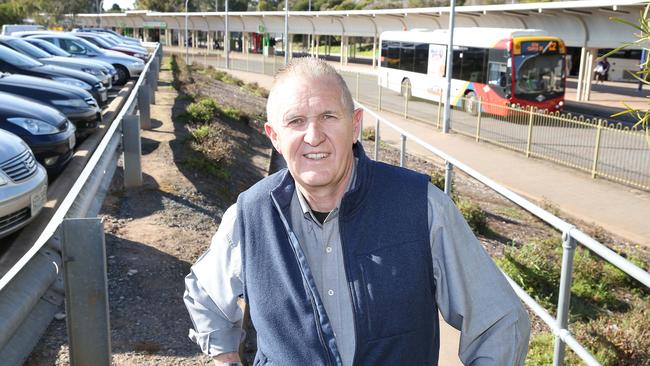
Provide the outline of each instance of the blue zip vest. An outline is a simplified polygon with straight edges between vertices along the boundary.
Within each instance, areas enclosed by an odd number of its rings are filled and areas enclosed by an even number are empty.
[[[353,365],[437,365],[439,344],[438,318],[428,229],[427,200],[428,177],[408,170],[373,161],[367,158],[359,143],[352,148],[358,160],[355,187],[344,194],[339,211],[339,224],[347,280],[353,306],[356,346]],[[291,228],[289,208],[295,188],[294,180],[286,169],[259,182],[238,197],[238,224],[242,234],[242,271],[244,279],[244,295],[250,309],[250,315],[257,332],[257,352],[254,365],[302,366],[315,365],[342,365],[331,326],[304,254]]]

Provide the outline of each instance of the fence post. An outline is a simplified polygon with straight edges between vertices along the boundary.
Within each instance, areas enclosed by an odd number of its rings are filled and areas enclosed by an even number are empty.
[[[374,160],[377,161],[379,157],[380,134],[380,121],[378,117],[376,118],[375,127],[375,137],[374,156]]]
[[[571,288],[573,265],[573,260],[576,247],[576,243],[571,234],[573,227],[563,233],[562,237],[563,241],[563,252],[561,272],[559,295],[557,313],[557,321],[559,329],[567,329],[569,309],[571,293]],[[556,335],[554,347],[554,357],[553,366],[562,366],[564,362],[565,348],[564,342]]]
[[[528,131],[527,142],[526,153],[526,157],[530,157],[532,139],[533,127],[533,122],[534,116],[533,112],[533,108],[532,105],[529,109],[529,116]]]
[[[444,193],[451,197],[452,193],[452,182],[453,166],[449,161],[445,161],[445,176]]]
[[[378,111],[381,111],[381,100],[382,90],[381,83],[381,79],[379,79],[378,86],[378,98],[377,107]]]
[[[600,146],[601,135],[603,126],[603,119],[600,119],[598,123],[594,152],[592,166],[591,174],[592,178],[596,178],[597,172],[597,167],[599,158]]]
[[[140,136],[140,128],[139,117],[136,115],[125,115],[122,122],[124,154],[124,185],[126,188],[142,186],[141,151]]]
[[[479,142],[480,138],[481,114],[482,115],[481,111],[482,109],[482,99],[479,95],[478,102],[478,111],[477,118],[476,137],[476,141]]]
[[[404,118],[407,119],[408,117],[408,96],[410,92],[410,88],[408,88],[406,93],[404,95]]]
[[[437,120],[437,128],[440,129],[441,116],[442,108],[442,90],[441,92],[438,99],[438,103]]]
[[[140,90],[147,89],[148,89],[149,93],[149,100],[150,104],[154,105],[156,104],[155,95],[155,83],[153,75],[153,71],[150,67],[145,76],[146,77],[144,81],[143,80],[143,85],[140,86]]]
[[[400,167],[404,167],[405,165],[405,158],[406,140],[406,136],[402,134],[400,134]]]
[[[70,364],[74,366],[89,365],[107,366],[111,365],[111,352],[105,245],[103,226],[100,218],[75,218],[73,219],[64,219],[62,223],[63,235],[62,245],[65,294],[66,319],[70,351]]]
[[[358,102],[359,98],[359,72],[357,72],[356,75],[356,80],[355,93],[356,97],[355,97]]]

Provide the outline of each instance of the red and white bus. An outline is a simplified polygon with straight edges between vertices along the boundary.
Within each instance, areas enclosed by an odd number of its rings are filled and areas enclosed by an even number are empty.
[[[478,97],[485,102],[481,109],[485,112],[503,115],[509,113],[505,105],[533,106],[539,109],[551,111],[561,110],[564,104],[565,82],[566,69],[565,64],[566,48],[562,40],[548,35],[545,31],[495,28],[455,28],[454,41],[451,94],[452,105],[461,108],[470,113],[476,114]],[[385,31],[380,35],[381,59],[378,76],[379,84],[408,97],[412,96],[437,101],[446,87],[445,71],[448,34],[448,30],[423,31]]]

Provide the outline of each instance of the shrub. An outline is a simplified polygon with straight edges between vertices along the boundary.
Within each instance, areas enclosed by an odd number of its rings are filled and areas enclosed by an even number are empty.
[[[443,173],[439,171],[433,171],[430,175],[430,179],[432,184],[434,185],[442,191],[444,191],[445,181],[444,173]]]
[[[197,143],[201,143],[209,136],[210,132],[210,126],[208,125],[202,125],[191,131],[191,134],[193,138]]]
[[[459,199],[455,202],[460,211],[472,230],[476,234],[485,234],[488,230],[486,214],[485,213],[478,204],[465,199]]]
[[[375,129],[372,127],[367,127],[362,130],[362,139],[364,140],[375,141]]]
[[[205,98],[193,103],[192,103],[187,107],[187,111],[189,115],[191,123],[203,125],[209,123],[215,117],[218,110],[218,106],[214,100],[209,98]]]

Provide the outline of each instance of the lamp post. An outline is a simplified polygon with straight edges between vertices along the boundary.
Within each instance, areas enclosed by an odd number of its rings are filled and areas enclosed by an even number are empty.
[[[289,60],[289,47],[288,26],[288,13],[289,7],[288,0],[285,0],[285,14],[284,35],[284,59],[285,65],[288,64]]]
[[[188,63],[189,57],[188,42],[189,44],[188,35],[188,4],[189,0],[185,0],[185,51],[185,60],[186,66]]]
[[[228,21],[229,17],[228,12],[229,11],[228,0],[225,0],[225,23],[224,42],[225,64],[225,68],[228,69],[230,68],[230,57],[229,59],[230,44],[229,29],[228,25],[229,25]]]
[[[450,97],[451,79],[453,56],[453,38],[455,18],[455,0],[451,0],[450,3],[449,24],[448,37],[447,57],[446,64],[446,79],[445,102],[443,117],[443,133],[448,133],[450,126]]]

